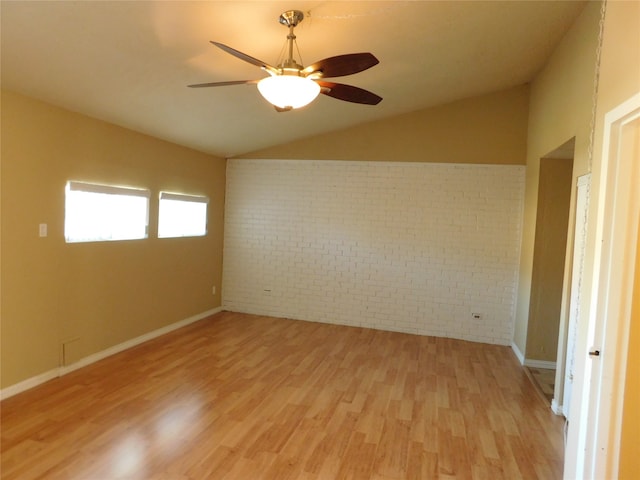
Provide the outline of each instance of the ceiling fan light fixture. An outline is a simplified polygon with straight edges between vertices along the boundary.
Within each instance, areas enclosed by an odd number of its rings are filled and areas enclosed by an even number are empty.
[[[312,102],[318,95],[321,89],[319,85],[312,79],[294,75],[278,75],[264,78],[258,82],[258,89],[261,94],[268,102],[277,107],[284,109],[291,108],[295,109],[303,107]]]
[[[304,18],[303,11],[291,10],[283,13],[280,17],[279,22],[290,30],[287,38],[288,56],[276,67],[221,43],[212,41],[210,43],[241,60],[257,67],[271,75],[261,80],[247,80],[212,82],[188,85],[189,88],[212,87],[245,84],[257,84],[260,94],[279,111],[286,111],[303,107],[309,104],[321,93],[339,100],[358,104],[377,105],[383,98],[371,92],[354,86],[325,81],[326,78],[336,77],[354,74],[368,69],[378,64],[378,60],[373,54],[366,52],[333,56],[316,62],[305,68],[294,59],[293,53],[296,37],[293,30]]]

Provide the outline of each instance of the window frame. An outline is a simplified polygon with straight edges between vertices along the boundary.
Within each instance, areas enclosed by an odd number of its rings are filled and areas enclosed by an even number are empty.
[[[204,195],[187,194],[167,191],[160,191],[158,198],[158,221],[157,236],[159,239],[180,238],[189,238],[204,237],[208,235],[208,212],[210,200],[208,196]],[[172,234],[171,235],[163,234],[161,226],[162,216],[162,200],[175,201],[189,203],[197,203],[205,206],[204,219],[204,229],[203,233],[193,234],[192,233],[176,235]]]
[[[121,186],[110,184],[103,184],[73,180],[68,180],[65,186],[65,200],[64,233],[65,243],[71,243],[112,242],[149,239],[149,215],[151,192],[149,189],[136,187]],[[110,238],[99,237],[77,238],[73,238],[69,232],[68,221],[69,221],[68,210],[68,203],[69,199],[68,192],[76,191],[88,193],[111,195],[123,197],[133,197],[146,199],[146,203],[144,223],[144,232],[143,236],[137,236]]]

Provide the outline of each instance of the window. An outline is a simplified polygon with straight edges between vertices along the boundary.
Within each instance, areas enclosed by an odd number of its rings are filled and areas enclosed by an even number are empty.
[[[159,213],[158,237],[162,238],[196,236],[204,236],[207,232],[207,207],[209,199],[203,196],[188,195],[165,192],[160,192]]]
[[[148,211],[150,194],[149,190],[92,184],[74,181],[69,181],[66,186],[65,205],[65,239],[67,243],[76,242],[110,241],[148,238]]]

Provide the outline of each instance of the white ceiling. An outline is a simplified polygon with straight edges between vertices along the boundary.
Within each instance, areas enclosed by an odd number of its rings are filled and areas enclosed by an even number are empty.
[[[124,127],[227,158],[285,142],[530,82],[586,4],[581,1],[329,1],[250,1],[81,1],[37,2],[1,1],[1,86]],[[186,88],[192,83],[263,78],[265,73],[211,45],[210,40],[218,41],[268,63],[276,65],[288,30],[277,22],[281,12],[291,9],[301,9],[307,16],[296,30],[298,45],[305,65],[324,58],[345,53],[372,52],[381,63],[367,71],[334,80],[369,90],[385,98],[378,106],[352,104],[321,95],[314,103],[300,110],[278,114],[259,94],[254,84],[203,89]]]

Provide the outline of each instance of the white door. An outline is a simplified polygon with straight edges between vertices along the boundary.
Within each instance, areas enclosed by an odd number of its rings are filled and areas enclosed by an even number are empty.
[[[594,479],[617,478],[622,415],[622,410],[631,308],[637,235],[640,214],[640,104],[640,93],[605,115],[603,151],[595,229],[594,274],[589,317],[583,335],[579,331],[575,362],[576,380],[573,385],[564,475],[566,479]]]
[[[574,235],[574,243],[572,259],[572,271],[569,316],[567,335],[566,356],[564,364],[564,385],[561,402],[562,412],[566,418],[569,418],[570,405],[572,388],[575,371],[575,350],[579,315],[580,295],[580,288],[584,263],[588,207],[587,200],[588,189],[590,185],[591,175],[587,174],[579,177],[577,183],[575,228]]]

